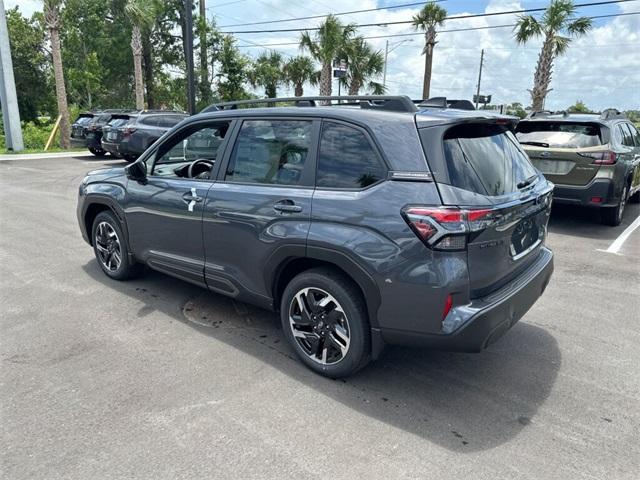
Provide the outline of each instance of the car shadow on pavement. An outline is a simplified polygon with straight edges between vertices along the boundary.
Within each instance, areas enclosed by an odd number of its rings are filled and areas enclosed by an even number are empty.
[[[560,204],[554,204],[549,223],[549,232],[559,234],[577,236],[587,238],[596,239],[613,240],[630,224],[640,215],[640,204],[627,203],[622,223],[616,227],[605,225],[600,222],[600,214],[597,208],[592,208]]]
[[[536,420],[536,413],[551,392],[561,364],[561,356],[556,340],[545,330],[522,320],[496,344],[481,354],[461,354],[395,347],[387,347],[379,359],[352,377],[340,380],[329,380],[313,373],[300,363],[286,341],[280,328],[277,314],[256,308],[151,271],[139,279],[127,282],[117,282],[106,277],[93,260],[82,267],[91,278],[144,304],[137,314],[142,319],[156,310],[190,326],[200,332],[254,357],[333,400],[393,428],[398,428],[453,451],[464,453],[491,449],[512,439]]]

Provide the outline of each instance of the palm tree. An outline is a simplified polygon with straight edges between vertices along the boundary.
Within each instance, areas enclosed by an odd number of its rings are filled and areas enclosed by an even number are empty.
[[[371,46],[361,37],[356,37],[347,42],[343,50],[344,55],[348,63],[348,67],[346,75],[340,79],[343,85],[348,86],[348,95],[358,95],[359,91],[371,77],[376,76],[381,74],[384,68],[384,56],[381,51],[374,51]]]
[[[308,32],[302,33],[300,41],[300,48],[308,50],[312,57],[322,65],[321,69],[319,83],[319,94],[330,96],[332,92],[332,64],[342,52],[347,42],[352,38],[355,33],[355,26],[351,24],[345,26],[333,15],[329,15],[319,29],[313,36]]]
[[[61,49],[59,32],[61,24],[60,11],[62,0],[44,0],[44,15],[46,27],[48,29],[51,45],[52,59],[53,63],[58,113],[60,117],[60,146],[65,149],[70,148],[70,126],[69,115],[61,54]]]
[[[285,63],[284,70],[286,81],[294,85],[296,97],[302,96],[304,92],[303,87],[305,83],[315,84],[315,67],[313,61],[308,56],[298,56]]]
[[[550,91],[549,87],[552,74],[553,62],[556,57],[566,53],[572,38],[584,35],[592,27],[592,20],[587,17],[574,18],[576,8],[572,0],[553,0],[542,17],[537,19],[530,15],[520,16],[515,29],[515,37],[518,43],[523,44],[533,38],[544,37],[544,41],[542,46],[534,76],[534,83],[533,88],[530,92],[532,100],[532,110],[538,111],[543,109],[546,96]]]
[[[436,28],[443,25],[447,15],[447,10],[434,3],[427,3],[418,14],[413,16],[412,23],[415,30],[421,30],[425,32],[425,46],[423,50],[425,57],[425,65],[423,87],[423,93],[422,98],[425,99],[429,98],[432,71],[433,51],[436,44],[436,37],[437,35]]]
[[[256,59],[252,69],[249,73],[249,81],[254,88],[258,86],[264,86],[265,90],[265,94],[267,98],[273,98],[277,97],[277,87],[285,81],[283,69],[283,58],[281,54],[274,51],[268,53],[264,52]]]
[[[151,0],[127,0],[124,10],[126,16],[132,24],[131,45],[134,61],[135,96],[137,109],[144,109],[144,96],[142,72],[142,58],[143,52],[142,35],[141,30],[149,25],[153,22],[154,10]]]

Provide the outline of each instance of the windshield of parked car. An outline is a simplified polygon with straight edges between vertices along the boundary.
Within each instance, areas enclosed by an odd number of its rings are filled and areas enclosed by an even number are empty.
[[[539,146],[549,148],[584,148],[602,145],[601,131],[599,125],[591,123],[551,122],[539,122],[541,121],[529,122],[524,121],[519,123],[516,129],[516,136],[519,142],[524,145],[528,145]]]

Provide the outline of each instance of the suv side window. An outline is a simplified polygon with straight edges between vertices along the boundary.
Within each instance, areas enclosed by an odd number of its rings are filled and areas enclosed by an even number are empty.
[[[635,145],[636,147],[640,147],[640,134],[633,124],[627,124],[627,125],[631,132],[635,140]]]
[[[287,185],[300,185],[305,164],[307,160],[311,143],[312,131],[312,121],[306,120],[245,120],[239,132],[226,170],[225,181],[230,182]]]
[[[147,117],[142,117],[139,122],[140,123],[144,125],[151,126],[158,126],[158,116],[145,116]]]
[[[229,128],[229,122],[216,122],[215,124],[195,125],[184,130],[178,135],[161,146],[156,154],[156,159],[152,171],[152,175],[188,178],[188,166],[197,160],[203,161],[199,163],[204,171],[209,164],[207,175],[201,175],[196,178],[208,179],[210,171],[218,158],[218,153]]]
[[[386,177],[387,171],[381,159],[365,134],[359,129],[342,124],[327,121],[323,122],[318,161],[316,185],[320,187],[348,189],[357,189],[364,188],[377,182]]]
[[[619,123],[618,127],[620,131],[622,139],[622,144],[626,146],[630,146],[633,147],[634,145],[634,141],[631,135],[631,133],[624,123]]]

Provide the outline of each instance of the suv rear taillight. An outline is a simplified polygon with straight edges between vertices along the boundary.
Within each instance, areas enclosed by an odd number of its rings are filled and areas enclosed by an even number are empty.
[[[127,137],[134,133],[136,130],[136,128],[128,127],[126,128],[124,128],[123,131],[124,136]]]
[[[578,153],[580,156],[593,159],[592,164],[597,165],[612,165],[616,163],[617,159],[617,154],[612,151],[607,151],[603,152],[586,152]]]
[[[402,216],[414,232],[428,247],[440,250],[464,250],[466,246],[468,233],[484,229],[489,222],[493,221],[496,211],[491,209],[466,209],[439,207],[407,207],[402,210]]]

